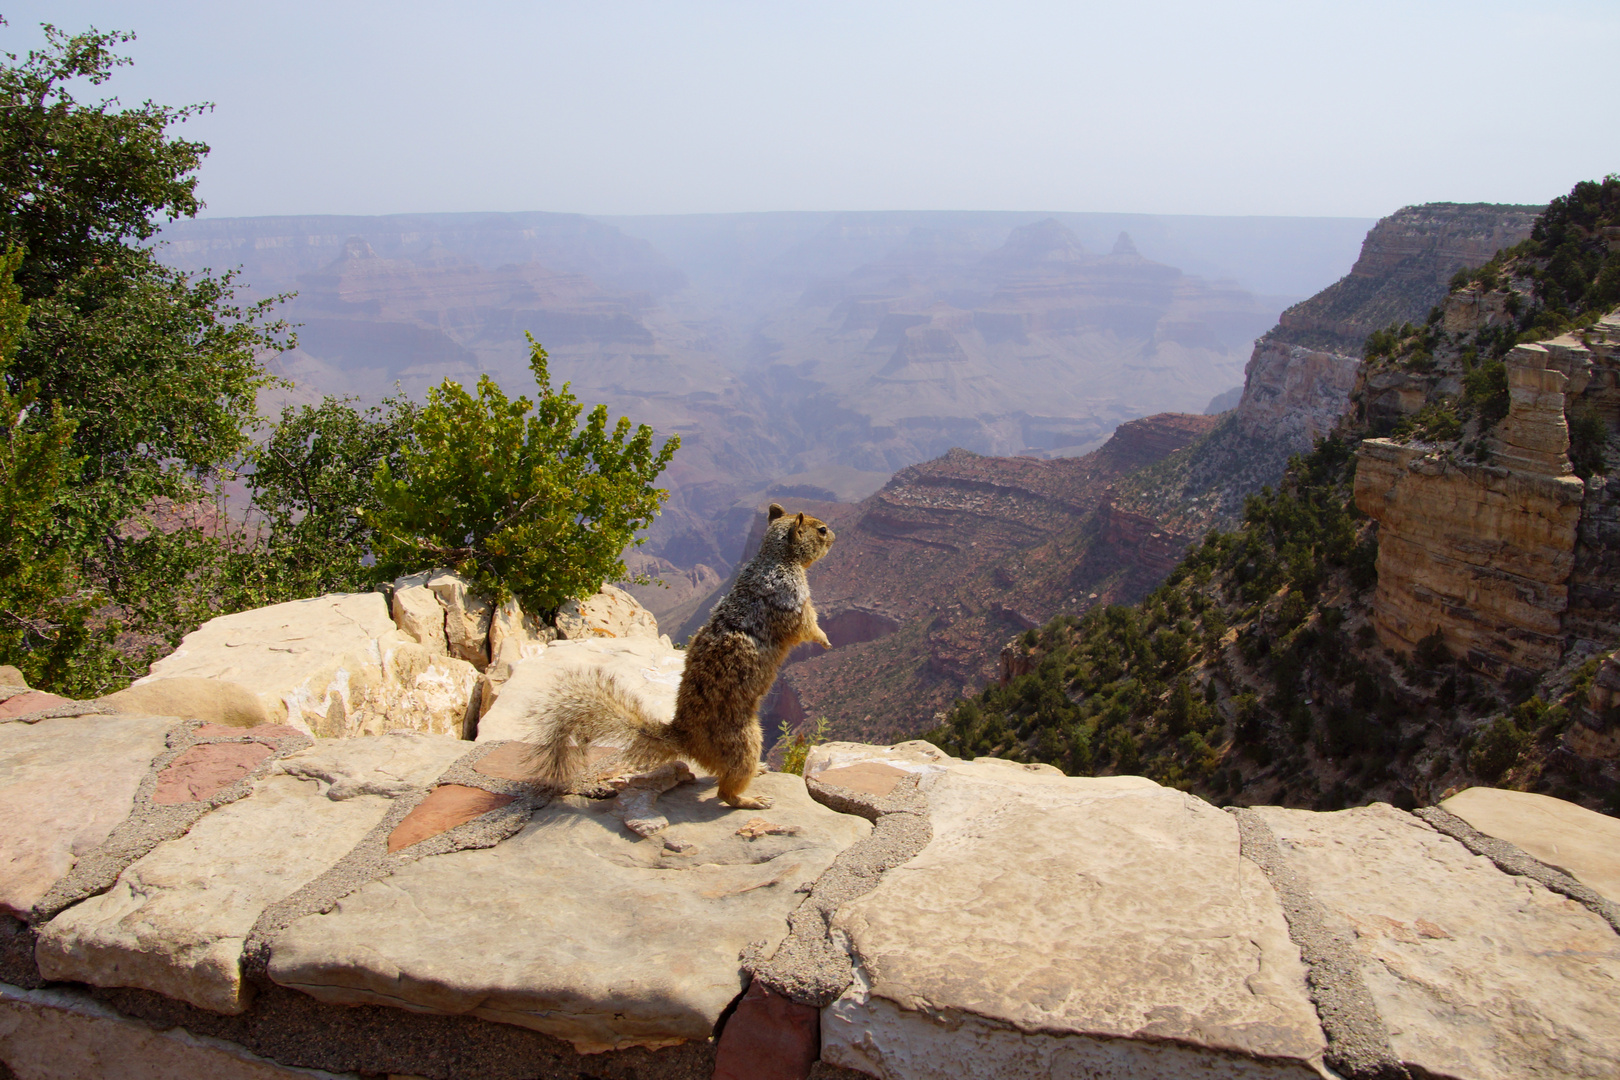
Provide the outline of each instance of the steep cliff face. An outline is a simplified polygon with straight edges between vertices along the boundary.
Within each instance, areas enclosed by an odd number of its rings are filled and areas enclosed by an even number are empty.
[[[997,674],[994,657],[1005,639],[1053,616],[1140,598],[1212,527],[1236,524],[1245,498],[1280,479],[1289,456],[1306,451],[1343,418],[1360,365],[1360,334],[1390,310],[1421,319],[1454,271],[1495,239],[1522,239],[1530,220],[1521,208],[1440,205],[1402,210],[1369,232],[1352,276],[1296,308],[1314,312],[1319,333],[1309,339],[1279,325],[1255,344],[1238,408],[1218,418],[1163,416],[1121,425],[1105,447],[1075,464],[985,457],[959,450],[897,474],[895,482],[862,505],[858,527],[843,533],[838,549],[812,576],[818,604],[828,611],[880,610],[897,624],[894,634],[798,662],[783,674],[776,715],[790,720],[826,714],[847,733],[876,738],[907,735],[957,693]],[[1106,258],[1090,255],[1054,222],[1020,229],[971,272],[996,277],[997,288],[967,322],[953,306],[921,308],[864,294],[847,300],[846,321],[888,352],[892,378],[927,369],[961,380],[971,365],[927,333],[944,328],[960,343],[967,327],[1012,341],[1107,319],[1165,318],[1157,304],[1172,296],[1179,280],[1120,241]],[[1372,297],[1380,306],[1370,315],[1349,300]],[[1091,297],[1104,292],[1116,299],[1108,306]]]
[[[1574,636],[1608,639],[1614,615],[1614,515],[1606,476],[1594,474],[1589,481],[1573,475],[1568,416],[1577,411],[1599,423],[1604,436],[1620,428],[1612,390],[1620,373],[1620,316],[1617,312],[1584,333],[1514,346],[1504,358],[1508,414],[1486,437],[1488,462],[1472,460],[1450,441],[1367,439],[1360,446],[1355,485],[1356,506],[1379,522],[1378,586],[1373,605],[1373,622],[1384,644],[1409,652],[1426,636],[1439,631],[1452,653],[1500,679],[1516,671],[1541,672],[1557,666]],[[1413,379],[1414,393],[1443,394],[1449,379],[1441,368]],[[1580,563],[1578,604],[1571,613],[1571,582]],[[1459,296],[1458,305],[1478,309],[1473,293]],[[1463,325],[1463,318],[1448,310],[1446,325]],[[1426,394],[1412,414],[1430,405]]]
[[[1437,203],[1404,208],[1377,223],[1368,235],[1356,264],[1346,278],[1283,313],[1271,340],[1358,357],[1366,335],[1388,325],[1417,319],[1447,296],[1449,279],[1458,268],[1478,266],[1503,249],[1526,239],[1542,206]]]
[[[1256,342],[1246,369],[1242,395],[1233,415],[1204,440],[1151,471],[1124,481],[1114,504],[1121,510],[1153,517],[1178,534],[1199,536],[1212,527],[1228,528],[1236,523],[1247,495],[1279,480],[1290,456],[1304,452],[1338,425],[1348,408],[1360,374],[1363,340],[1373,331],[1392,322],[1421,320],[1434,304],[1446,297],[1449,278],[1460,268],[1485,262],[1500,248],[1528,238],[1538,207],[1441,203],[1406,208],[1379,221],[1367,235],[1352,271],[1332,286],[1283,312],[1277,325]],[[1403,376],[1384,375],[1391,392],[1420,408],[1421,389],[1409,389]]]
[[[1252,499],[1239,529],[1210,536],[1141,605],[1052,622],[1015,640],[1000,664],[1006,682],[956,705],[930,737],[953,749],[1044,761],[1082,772],[1145,771],[1221,798],[1334,808],[1351,801],[1428,802],[1477,783],[1554,793],[1620,812],[1620,482],[1620,235],[1620,180],[1581,184],[1549,206],[1523,242],[1450,280],[1445,301],[1417,326],[1409,319],[1369,333],[1345,420],[1313,452],[1290,465],[1279,486]],[[1188,462],[1244,439],[1232,413],[1207,441],[1143,473],[1187,484]]]
[[[1554,666],[1563,654],[1562,617],[1568,605],[1568,588],[1585,485],[1579,479],[1449,461],[1440,453],[1375,438],[1361,443],[1355,482],[1356,506],[1379,523],[1376,597],[1373,604],[1373,623],[1383,643],[1408,653],[1424,638],[1439,630],[1450,652],[1500,679],[1516,669],[1539,671]]]

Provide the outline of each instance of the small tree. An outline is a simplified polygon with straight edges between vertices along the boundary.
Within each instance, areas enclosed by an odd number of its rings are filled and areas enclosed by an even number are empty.
[[[0,262],[0,659],[20,666],[33,686],[45,681],[76,690],[85,676],[94,684],[94,672],[79,665],[64,673],[60,661],[74,652],[92,633],[85,627],[93,597],[80,591],[71,553],[52,539],[52,513],[63,487],[75,479],[80,464],[70,451],[75,424],[56,403],[44,409],[37,400],[38,384],[28,381],[14,394],[5,380],[30,312],[12,278],[22,261],[22,252],[12,249]]]
[[[539,389],[538,401],[510,400],[489,376],[480,377],[476,398],[451,379],[431,392],[396,463],[380,462],[374,478],[379,509],[370,515],[379,572],[390,575],[449,565],[499,599],[514,593],[531,611],[552,612],[568,598],[594,592],[606,580],[627,576],[621,553],[653,519],[669,493],[652,485],[680,444],[674,435],[655,454],[652,429],[622,416],[609,434],[606,405],[597,405],[579,425],[583,405],[568,390],[551,388],[545,350],[530,336],[530,365]]]
[[[366,588],[375,575],[363,560],[372,543],[367,517],[381,510],[372,480],[379,464],[387,462],[399,470],[403,445],[411,438],[419,408],[403,397],[388,398],[381,406],[359,411],[348,398],[326,397],[318,406],[286,407],[264,442],[254,449],[247,484],[265,533],[249,571],[261,576],[266,597],[283,598]]]

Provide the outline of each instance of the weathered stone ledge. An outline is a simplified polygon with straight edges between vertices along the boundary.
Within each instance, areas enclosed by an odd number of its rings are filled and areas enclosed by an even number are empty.
[[[1324,814],[1261,806],[1231,813],[1139,777],[1069,778],[1048,766],[952,758],[926,743],[817,746],[800,778],[771,772],[755,782],[776,804],[763,813],[719,806],[712,780],[681,772],[602,786],[601,797],[559,796],[530,784],[527,744],[505,738],[555,673],[585,662],[624,668],[658,707],[673,683],[660,641],[594,637],[529,656],[506,679],[479,741],[409,732],[314,740],[283,725],[240,726],[114,713],[0,726],[0,809],[12,810],[0,857],[32,870],[4,881],[12,916],[1,921],[0,1054],[18,1080],[142,1073],[48,1071],[36,1051],[58,1037],[106,1064],[115,1045],[183,1074],[291,1078],[303,1070],[481,1080],[557,1077],[735,1080],[1006,1078],[1058,1075],[1296,1077],[1610,1075],[1620,1070],[1620,921],[1620,824],[1550,798],[1477,789],[1417,815],[1380,805]]]

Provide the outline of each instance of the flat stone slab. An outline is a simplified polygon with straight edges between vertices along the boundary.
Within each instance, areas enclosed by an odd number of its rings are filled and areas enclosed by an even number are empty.
[[[562,672],[583,668],[600,668],[618,677],[623,685],[642,696],[655,716],[673,719],[676,693],[684,666],[684,653],[657,637],[641,635],[556,641],[516,666],[511,677],[502,687],[497,702],[478,722],[477,741],[528,740],[533,734],[529,713],[536,701],[544,696]]]
[[[388,813],[389,795],[360,792],[319,778],[346,775],[358,767],[385,768],[392,777],[409,778],[424,787],[467,750],[469,743],[443,736],[390,735],[328,741],[281,761],[277,770],[254,785],[251,795],[202,817],[185,836],[163,843],[125,869],[111,889],[67,909],[40,929],[36,957],[43,977],[106,986],[142,987],[224,1014],[240,1013],[247,1005],[251,988],[242,981],[240,960],[244,942],[263,909],[306,884],[346,855]]]
[[[0,830],[0,912],[25,917],[56,881],[68,873],[80,857],[95,849],[130,814],[138,788],[153,762],[165,749],[165,733],[176,721],[169,717],[91,715],[45,719],[33,724],[0,724]]]
[[[1572,876],[1616,904],[1620,902],[1620,820],[1566,801],[1533,793],[1478,787],[1465,790],[1438,804],[1480,832],[1514,844],[1537,859]]]
[[[891,775],[885,770],[894,770],[902,774],[926,775],[943,772],[958,761],[925,741],[913,740],[889,746],[878,746],[858,743],[828,742],[812,747],[806,757],[804,775],[808,778],[818,778],[829,772],[837,772],[847,778],[858,774],[845,770],[860,770],[860,775],[877,776]],[[838,777],[829,777],[827,782],[836,783]]]
[[[1070,778],[1049,767],[919,756],[935,768],[920,779],[935,836],[917,856],[886,874],[874,890],[838,910],[833,933],[846,935],[856,963],[856,982],[822,1013],[822,1060],[888,1078],[1076,1076],[1319,1076],[1325,1041],[1307,992],[1306,972],[1267,877],[1240,853],[1239,833],[1231,816],[1193,797],[1138,777]],[[854,754],[831,751],[815,764],[852,768]]]
[[[1592,1077],[1620,1075],[1620,936],[1590,910],[1524,877],[1509,875],[1411,815],[1382,804],[1330,813],[1263,807],[1253,810],[1274,833],[1284,858],[1305,877],[1335,931],[1351,942],[1361,961],[1361,976],[1387,1029],[1395,1057],[1429,1075],[1498,1080],[1535,1076]]]
[[[203,801],[249,774],[274,752],[272,747],[261,743],[220,743],[195,745],[183,752],[158,774],[152,800],[156,805],[167,805]]]
[[[662,794],[656,807],[672,824],[648,840],[627,831],[607,800],[562,799],[540,810],[522,831],[495,847],[428,856],[350,894],[330,912],[297,919],[274,940],[268,969],[274,981],[329,1002],[387,1004],[422,1012],[471,1015],[546,1032],[588,1053],[635,1046],[654,1048],[710,1037],[717,1018],[744,987],[738,953],[750,942],[778,943],[786,933],[786,918],[804,898],[796,889],[821,874],[838,853],[870,832],[867,821],[828,810],[811,801],[799,777],[769,773],[753,783],[777,801],[763,816],[798,833],[739,836],[736,831],[760,811],[735,811],[718,803],[712,780],[684,784]]]
[[[490,811],[511,804],[515,797],[457,784],[447,784],[437,787],[392,830],[387,841],[387,850],[392,853],[447,831]]]

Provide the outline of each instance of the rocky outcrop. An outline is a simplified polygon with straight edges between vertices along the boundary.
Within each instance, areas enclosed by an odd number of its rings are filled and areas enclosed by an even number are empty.
[[[1452,653],[1493,674],[1549,670],[1564,656],[1569,630],[1600,636],[1615,610],[1604,569],[1615,562],[1616,529],[1611,526],[1606,476],[1586,482],[1572,475],[1568,416],[1577,403],[1596,410],[1610,430],[1620,425],[1620,408],[1605,394],[1585,395],[1594,386],[1606,391],[1620,365],[1620,319],[1611,314],[1593,331],[1515,347],[1506,354],[1509,412],[1493,433],[1491,463],[1468,462],[1448,446],[1367,438],[1357,451],[1356,506],[1379,522],[1378,585],[1373,604],[1373,621],[1384,644],[1405,651],[1438,629]],[[1580,605],[1571,613],[1572,579]],[[1426,400],[1426,389],[1416,388],[1417,402]]]
[[[1159,467],[1123,481],[1114,500],[1115,508],[1156,520],[1165,531],[1198,538],[1212,528],[1231,528],[1240,520],[1246,496],[1281,479],[1289,457],[1306,452],[1340,423],[1356,392],[1393,418],[1419,410],[1429,384],[1400,371],[1362,372],[1362,343],[1368,334],[1393,322],[1422,321],[1430,306],[1445,298],[1447,280],[1458,267],[1474,265],[1529,234],[1536,207],[1432,204],[1407,208],[1380,221],[1367,235],[1356,263],[1346,278],[1284,312],[1271,330],[1255,342],[1235,412],[1204,439]]]
[[[648,640],[659,657],[675,653],[651,616],[626,592],[608,584],[598,594],[564,603],[555,627],[539,622],[511,598],[498,606],[479,596],[465,580],[444,569],[398,578],[388,593],[334,594],[213,619],[185,638],[175,652],[153,664],[150,675],[101,703],[105,708],[175,715],[244,727],[275,722],[326,738],[404,730],[472,738],[518,668],[558,640]]]
[[[185,637],[176,651],[154,663],[138,688],[176,677],[213,679],[240,685],[257,698],[269,720],[325,737],[379,733],[399,728],[460,735],[468,720],[468,707],[478,674],[472,663],[446,654],[442,636],[424,645],[397,627],[382,593],[334,594],[215,618]]]
[[[1511,669],[1546,670],[1563,656],[1562,625],[1585,485],[1576,478],[1510,471],[1502,467],[1460,463],[1440,453],[1371,438],[1360,445],[1355,482],[1355,505],[1379,522],[1377,591],[1373,603],[1374,626],[1385,644],[1405,652],[1438,629],[1451,653],[1480,668],[1503,676]]]
[[[1367,235],[1360,256],[1348,275],[1336,284],[1284,312],[1269,340],[1358,358],[1366,335],[1393,323],[1421,322],[1428,310],[1446,297],[1449,277],[1460,268],[1481,265],[1499,250],[1527,239],[1541,206],[1436,203],[1407,207],[1379,221]]]
[[[1122,565],[1133,565],[1146,575],[1161,576],[1169,573],[1184,557],[1190,544],[1196,542],[1197,536],[1181,535],[1164,529],[1156,519],[1114,506],[1110,503],[1098,508],[1098,542],[1110,549],[1113,559]]]
[[[1248,439],[1269,446],[1279,442],[1305,450],[1335,427],[1344,414],[1360,363],[1359,355],[1311,349],[1268,338],[1258,341],[1245,372],[1245,386],[1236,410],[1238,430]]]

